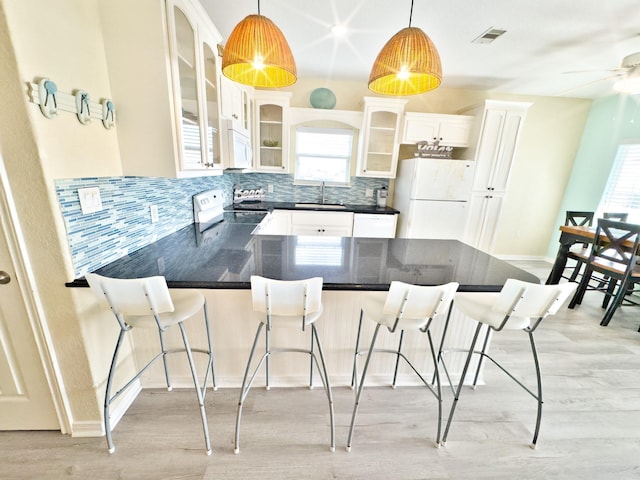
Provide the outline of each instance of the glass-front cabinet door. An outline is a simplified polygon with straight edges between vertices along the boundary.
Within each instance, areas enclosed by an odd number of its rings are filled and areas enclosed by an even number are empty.
[[[289,173],[289,136],[288,113],[291,92],[265,92],[256,90],[254,93],[255,127],[254,155],[255,159],[254,167],[258,171],[277,173]]]
[[[358,175],[367,177],[390,178],[395,178],[398,156],[399,136],[401,121],[404,111],[406,100],[382,99],[371,97],[365,97],[364,120],[358,166]]]
[[[204,111],[206,111],[206,126],[204,132],[204,166],[222,169],[220,142],[220,133],[219,129],[220,123],[218,103],[219,102],[218,91],[218,76],[217,57],[214,52],[215,44],[211,45],[204,40],[202,44],[204,67]]]
[[[171,0],[172,9],[169,21],[170,41],[173,47],[175,75],[178,81],[174,81],[174,94],[177,121],[178,169],[184,176],[222,173],[222,167],[220,154],[218,73],[215,32],[204,23],[203,17],[193,10],[190,3],[180,0]]]

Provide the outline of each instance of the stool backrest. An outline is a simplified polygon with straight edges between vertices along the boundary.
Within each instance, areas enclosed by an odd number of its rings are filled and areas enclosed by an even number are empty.
[[[307,279],[288,281],[271,279],[255,275],[250,277],[254,311],[277,316],[302,317],[322,310],[322,295],[323,277],[316,277]]]
[[[535,329],[540,321],[547,316],[555,314],[576,290],[577,284],[573,282],[551,285],[544,285],[513,279],[508,279],[499,293],[497,301],[492,307],[493,311],[505,315],[505,324],[509,317],[527,317],[534,320],[531,330]]]
[[[89,272],[85,277],[93,291],[106,302],[116,316],[129,316],[156,315],[161,313],[174,311],[174,306],[164,277],[159,276],[131,279],[121,279],[106,277]]]
[[[592,226],[594,217],[594,212],[590,211],[566,211],[565,225],[570,226]]]
[[[446,315],[459,284],[455,282],[436,286],[419,286],[397,281],[393,281],[390,286],[383,309],[383,315],[380,322],[394,332],[398,328],[403,330],[408,328],[421,329],[426,329],[433,318],[439,315]]]

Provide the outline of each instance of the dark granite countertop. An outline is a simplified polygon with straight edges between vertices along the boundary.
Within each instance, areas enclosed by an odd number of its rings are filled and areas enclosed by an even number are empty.
[[[275,209],[290,210],[333,211],[340,211],[357,213],[376,214],[397,214],[401,212],[391,207],[378,207],[374,205],[336,204],[327,204],[320,206],[313,203],[299,203],[289,202],[249,201],[230,205],[224,208],[225,210],[244,211],[270,211]]]
[[[121,278],[127,278],[164,275],[170,288],[237,289],[249,289],[251,274],[286,280],[323,276],[325,290],[387,290],[391,281],[398,280],[421,285],[432,285],[455,281],[460,283],[459,291],[499,291],[507,278],[516,278],[531,282],[540,282],[536,277],[518,268],[456,240],[431,240],[296,236],[251,235],[254,229],[266,212],[225,212],[225,220],[201,233],[194,223],[176,232],[97,270],[102,275]],[[68,283],[69,287],[87,287],[86,279],[81,278]]]

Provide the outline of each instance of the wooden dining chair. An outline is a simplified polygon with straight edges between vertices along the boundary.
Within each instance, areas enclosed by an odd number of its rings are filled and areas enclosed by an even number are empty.
[[[577,243],[567,252],[567,259],[573,260],[572,264],[568,265],[566,269],[570,270],[570,274],[563,274],[562,277],[572,282],[577,282],[583,266],[588,261],[591,245],[588,243]],[[592,226],[594,217],[594,212],[590,211],[566,211],[565,226]]]
[[[599,291],[605,295],[602,304],[602,308],[606,309],[605,313],[600,324],[604,327],[608,325],[618,307],[625,302],[629,304],[640,305],[632,300],[630,296],[635,284],[640,282],[640,270],[638,266],[638,250],[640,243],[640,225],[603,219],[598,219],[598,224],[590,255],[582,279],[574,296],[568,307],[573,308],[581,303],[586,291],[591,290]]]

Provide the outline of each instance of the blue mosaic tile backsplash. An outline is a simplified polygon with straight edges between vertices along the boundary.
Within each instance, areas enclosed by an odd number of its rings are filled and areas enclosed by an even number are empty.
[[[278,202],[314,202],[320,199],[319,187],[294,185],[292,175],[257,173],[226,173],[221,176],[178,179],[147,177],[112,177],[61,179],[55,181],[55,187],[67,232],[68,241],[76,277],[80,277],[174,232],[193,222],[192,196],[204,190],[222,189],[226,206],[232,202],[234,184],[244,189],[263,188],[266,193],[266,200]],[[351,177],[351,187],[325,187],[325,195],[328,202],[364,205],[375,205],[375,197],[366,197],[366,189],[375,190],[388,185],[388,179]],[[103,208],[100,212],[82,215],[77,189],[88,187],[99,187]],[[159,221],[151,223],[150,205],[157,205]],[[267,192],[268,185],[273,185],[273,192]]]

